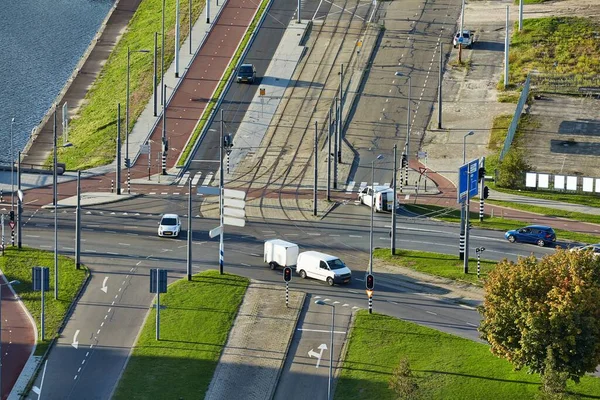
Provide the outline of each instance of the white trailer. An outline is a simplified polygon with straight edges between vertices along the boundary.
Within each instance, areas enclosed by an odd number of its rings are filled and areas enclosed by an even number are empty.
[[[275,269],[278,267],[293,267],[296,265],[299,252],[299,246],[296,244],[279,239],[272,239],[270,240],[266,240],[264,244],[264,259],[265,263],[268,263],[271,269]]]

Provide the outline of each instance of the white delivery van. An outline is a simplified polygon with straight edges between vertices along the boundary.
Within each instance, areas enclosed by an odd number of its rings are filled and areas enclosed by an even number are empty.
[[[335,283],[348,283],[351,279],[351,271],[338,257],[314,251],[299,253],[296,266],[296,271],[302,279],[308,277],[325,281],[332,287]]]
[[[266,240],[264,244],[264,259],[265,263],[268,263],[271,269],[275,269],[278,267],[292,267],[296,265],[299,249],[298,245],[293,243],[278,239],[272,239],[270,240]]]
[[[371,186],[367,186],[359,192],[358,197],[360,203],[372,207],[373,203],[373,198],[375,205],[375,212],[384,211],[390,211],[394,210],[394,190],[388,186],[375,186],[373,191]]]

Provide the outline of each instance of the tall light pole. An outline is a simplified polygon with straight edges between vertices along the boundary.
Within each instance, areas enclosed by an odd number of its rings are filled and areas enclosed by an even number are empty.
[[[57,140],[56,117],[56,107],[54,111],[53,122],[53,194],[54,216],[54,287],[54,292],[55,300],[59,299],[58,298],[58,235],[57,206],[58,208],[57,201]]]
[[[463,164],[467,163],[466,162],[466,139],[468,136],[472,136],[475,132],[474,131],[470,131],[464,135],[463,138]]]
[[[326,303],[321,300],[316,300],[314,304],[329,306],[332,308],[332,321],[331,325],[330,344],[330,363],[329,367],[328,388],[328,394],[327,399],[332,400],[332,377],[333,355],[334,338],[335,315],[335,306],[331,304]]]
[[[13,144],[13,125],[15,121],[15,117],[11,119],[10,131],[10,135],[11,159],[11,210],[14,211],[14,165]]]
[[[174,48],[175,54],[175,77],[178,78],[179,76],[179,30],[180,32],[179,23],[179,0],[176,0],[175,26],[175,44]]]
[[[405,76],[408,78],[408,91],[407,114],[407,130],[405,144],[405,153],[407,158],[407,162],[410,158],[410,151],[409,147],[410,141],[410,136],[411,114],[411,90],[412,86],[411,81],[411,76],[397,71],[395,74],[396,77]],[[406,163],[405,170],[405,185],[408,185],[408,162]]]
[[[395,254],[396,240],[396,222],[397,218],[396,214],[397,210],[396,211],[397,197],[397,146],[398,145],[394,144],[393,151],[393,156],[394,158],[392,184],[394,194],[393,201],[392,215],[391,228],[391,254],[393,255]]]
[[[375,162],[383,159],[385,157],[380,153],[371,163],[372,170],[371,203],[370,229],[370,245],[369,250],[370,254],[369,269],[369,274],[372,274],[373,268],[373,242],[374,220],[374,209],[376,204],[375,202],[374,167]]]
[[[2,393],[2,363],[1,334],[1,327],[2,321],[1,308],[2,286],[11,285],[15,285],[21,283],[17,280],[13,280],[2,284],[0,284],[0,397]],[[5,280],[5,278],[3,275],[3,280]]]
[[[132,52],[143,53],[148,53],[149,51],[144,49],[131,51],[128,45],[127,50],[127,63],[126,102],[126,114],[125,135],[126,143],[125,160],[125,164],[128,169],[128,184],[130,180],[130,166],[128,141],[129,133],[129,121],[130,107],[129,103],[130,95],[130,55]],[[120,160],[117,161],[120,162]]]
[[[161,89],[163,88],[164,84],[165,66],[165,1],[167,0],[162,0],[162,25],[161,42],[162,40],[161,47]],[[165,101],[166,89],[163,93],[162,89],[161,91],[161,103],[162,105]]]

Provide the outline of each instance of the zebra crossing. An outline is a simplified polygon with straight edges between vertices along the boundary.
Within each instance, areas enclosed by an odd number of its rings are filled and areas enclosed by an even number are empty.
[[[216,184],[218,182],[212,182],[215,174],[212,172],[208,172],[204,177],[201,170],[192,175],[189,171],[183,174],[176,182],[178,188],[182,188],[186,186],[191,179],[191,185],[194,187],[198,186],[202,179],[201,186],[208,186],[212,183]]]
[[[346,193],[353,193],[354,191],[354,187],[356,186],[356,182],[354,181],[350,181],[347,186],[346,189]],[[360,182],[359,188],[358,188],[357,192],[360,193],[365,187],[369,186],[369,182],[363,181],[365,182]],[[374,182],[373,185],[376,186],[390,187],[390,185],[386,183],[380,185],[380,183],[378,182]]]

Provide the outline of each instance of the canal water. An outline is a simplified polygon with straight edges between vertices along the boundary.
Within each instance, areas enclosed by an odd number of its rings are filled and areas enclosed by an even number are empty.
[[[27,142],[33,128],[37,126],[58,95],[113,5],[114,0],[22,0],[16,1],[0,0],[0,162],[10,162],[10,137],[11,119],[15,119],[13,127],[14,154],[23,149]]]

